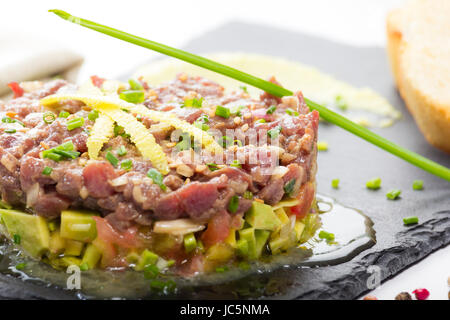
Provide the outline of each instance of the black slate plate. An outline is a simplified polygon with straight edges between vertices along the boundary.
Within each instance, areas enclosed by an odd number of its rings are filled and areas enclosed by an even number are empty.
[[[243,285],[247,287],[255,286],[255,291],[269,298],[286,299],[353,299],[368,291],[367,282],[370,275],[367,268],[374,265],[380,268],[382,280],[388,279],[432,252],[450,243],[450,184],[418,169],[334,126],[321,126],[319,139],[329,141],[329,151],[319,154],[318,192],[334,198],[343,204],[360,210],[372,219],[376,233],[377,243],[369,249],[362,252],[350,261],[336,265],[311,268],[282,268],[276,271],[246,279],[229,285],[210,287],[185,293],[184,297],[197,298],[233,298],[230,292]],[[312,65],[356,86],[369,86],[384,96],[403,113],[403,118],[390,128],[375,130],[389,139],[449,167],[450,156],[428,145],[418,130],[395,89],[383,48],[356,48],[304,35],[266,27],[239,23],[231,23],[210,32],[190,42],[184,49],[198,53],[233,50],[274,55]],[[38,298],[49,299],[74,297],[65,291],[27,284],[13,278],[0,275],[0,297],[33,299]],[[381,191],[370,191],[365,189],[365,181],[377,175],[383,179]],[[385,193],[391,188],[398,188],[403,191],[400,201],[386,201]],[[403,227],[402,217],[416,215],[420,218],[420,224],[412,227]],[[413,191],[411,186],[414,179],[423,179],[426,187],[423,191]],[[338,190],[331,189],[330,182],[334,177],[342,180]]]

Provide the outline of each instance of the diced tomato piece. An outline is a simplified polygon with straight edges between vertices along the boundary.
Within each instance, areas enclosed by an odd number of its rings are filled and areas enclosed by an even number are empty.
[[[140,245],[139,241],[137,237],[137,228],[129,228],[126,232],[120,233],[113,228],[106,219],[96,216],[92,218],[96,221],[97,233],[97,238],[102,242],[108,244],[114,244],[120,247],[130,249],[139,247]]]
[[[301,202],[296,206],[290,208],[291,213],[297,215],[298,219],[302,219],[308,214],[313,202],[315,194],[315,189],[313,184],[311,183],[306,183],[305,185],[301,187],[300,193],[298,198]]]
[[[9,84],[8,82],[8,87],[12,90],[14,94],[14,98],[17,98],[23,96],[24,92],[24,91],[17,82],[10,82]]]
[[[103,84],[106,79],[98,77],[99,76],[94,75],[90,77],[93,84],[95,86],[99,88],[101,88]]]
[[[201,239],[206,247],[209,247],[217,243],[222,242],[227,238],[230,232],[231,221],[231,217],[226,211],[222,211],[214,216],[212,218],[208,223],[207,229],[204,232],[201,237]]]

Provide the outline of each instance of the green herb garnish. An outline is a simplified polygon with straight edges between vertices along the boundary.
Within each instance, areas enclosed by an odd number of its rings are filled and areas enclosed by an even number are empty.
[[[335,235],[332,233],[327,232],[323,230],[319,232],[319,237],[320,239],[324,239],[328,241],[333,241],[335,239]]]
[[[49,11],[54,13],[64,19],[77,24],[136,45],[147,48],[201,67],[221,74],[242,82],[253,86],[278,97],[288,96],[292,96],[293,92],[278,85],[227,66],[191,53],[168,46],[149,40],[78,17],[73,16],[66,12],[54,9]],[[428,172],[448,181],[450,181],[450,169],[420,155],[398,145],[380,136],[366,128],[323,106],[316,103],[308,98],[303,98],[310,109],[318,111],[323,119],[340,127],[381,148]]]
[[[25,127],[24,123],[19,120],[6,116],[2,118],[2,122],[5,123],[17,123],[24,127]]]
[[[238,161],[240,160],[233,160],[231,164],[230,165],[231,167],[242,168],[242,166],[240,162]]]
[[[127,154],[127,150],[124,146],[120,146],[117,150],[117,154],[120,156],[125,156]]]
[[[127,160],[123,160],[120,165],[120,168],[127,171],[131,170],[133,166],[133,163],[131,159],[125,159]]]
[[[163,177],[161,173],[157,170],[153,168],[147,172],[147,176],[153,180],[153,183],[157,184],[161,189],[165,191],[167,188],[165,184],[163,182]]]
[[[282,130],[281,126],[278,126],[272,129],[268,130],[268,136],[272,139],[276,139],[281,131]]]
[[[185,107],[200,108],[202,107],[203,101],[204,100],[201,96],[201,98],[195,98],[195,97],[191,99],[186,99],[180,107],[181,108]]]
[[[230,111],[231,110],[227,108],[219,105],[219,106],[216,107],[215,115],[225,118],[229,118],[231,113]]]
[[[296,111],[290,108],[289,108],[285,111],[288,115],[293,116],[299,116],[299,113]]]
[[[401,190],[397,189],[392,189],[394,190],[390,190],[386,195],[387,199],[394,200],[395,200],[400,196],[401,192]]]
[[[184,245],[186,253],[189,253],[196,249],[197,245],[197,242],[194,234],[193,233],[189,233],[184,236]]]
[[[111,151],[108,151],[105,156],[106,160],[107,160],[115,167],[116,167],[119,161],[114,155]]]
[[[422,180],[414,180],[413,183],[413,190],[422,190],[423,188],[423,184],[424,184]]]
[[[25,269],[26,265],[26,263],[20,263],[16,265],[15,268],[16,269],[20,271]]]
[[[226,266],[222,266],[220,267],[216,267],[215,271],[218,273],[223,273],[229,270],[230,269]]]
[[[295,179],[291,179],[289,182],[284,185],[284,192],[289,195],[291,194],[295,185],[296,180]]]
[[[15,244],[20,245],[21,241],[21,236],[18,234],[14,234],[13,237],[13,241]]]
[[[252,200],[253,198],[253,193],[250,191],[246,190],[243,195],[243,196],[245,199]]]
[[[59,161],[67,159],[73,159],[77,158],[80,154],[80,152],[74,151],[75,148],[71,140],[56,147],[46,150],[45,149],[42,153],[43,158],[47,158],[58,162]]]
[[[45,175],[49,176],[52,172],[53,169],[50,167],[47,166],[43,169],[42,174]]]
[[[230,199],[230,201],[228,205],[228,211],[232,213],[236,213],[239,206],[239,197],[235,195]]]
[[[409,225],[416,224],[420,221],[419,220],[417,216],[409,216],[411,217],[407,217],[403,218],[404,225]]]
[[[60,118],[68,118],[70,115],[70,113],[66,111],[64,111],[64,110],[60,112],[59,115]]]
[[[339,184],[340,180],[338,179],[333,179],[331,182],[331,184],[332,188],[337,189],[339,188]]]
[[[68,121],[67,120],[66,126],[67,124],[67,129],[70,131],[83,126],[84,124],[84,118],[80,117],[79,118],[75,118]]]
[[[138,81],[134,79],[129,79],[128,82],[130,86],[130,89],[133,90],[142,90],[144,89],[141,83]]]
[[[48,111],[43,114],[43,121],[48,124],[49,124],[53,123],[56,119],[56,116],[53,112],[49,111]]]
[[[128,102],[136,104],[141,103],[145,101],[145,94],[143,91],[139,90],[125,90],[120,93],[119,98]]]
[[[266,111],[266,114],[273,114],[275,111],[277,107],[276,105],[274,105],[270,106]]]
[[[368,189],[375,190],[379,189],[381,186],[381,179],[377,177],[378,178],[374,178],[366,182],[366,186]]]
[[[217,164],[213,163],[208,163],[205,165],[207,165],[210,171],[215,171],[219,169]]]
[[[99,112],[96,110],[91,110],[93,111],[89,112],[88,117],[89,120],[94,121],[99,117]]]
[[[317,147],[318,151],[327,151],[328,149],[328,143],[324,141],[318,141],[317,143]]]
[[[3,131],[6,133],[12,134],[16,133],[16,129],[7,129]]]
[[[89,265],[85,262],[81,264],[79,268],[80,268],[81,271],[85,271],[89,270]]]

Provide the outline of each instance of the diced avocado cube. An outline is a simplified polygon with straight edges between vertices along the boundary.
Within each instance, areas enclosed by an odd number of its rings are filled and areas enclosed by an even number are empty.
[[[184,245],[186,253],[189,253],[196,249],[197,245],[197,242],[194,234],[193,233],[189,233],[184,236]]]
[[[96,225],[95,221],[92,217],[95,213],[84,211],[80,211],[66,210],[61,212],[61,235],[63,238],[85,242],[92,242],[96,238],[97,234]]]
[[[131,264],[135,264],[139,261],[140,257],[140,255],[135,251],[131,251],[126,257],[126,261]]]
[[[64,253],[65,255],[74,256],[80,256],[84,246],[84,243],[79,241],[66,239],[66,247]]]
[[[52,232],[50,236],[49,248],[51,253],[58,254],[62,253],[65,249],[66,245],[66,239],[65,239],[60,236],[60,232],[57,230],[53,232]]]
[[[158,259],[158,255],[146,249],[141,253],[141,255],[138,262],[135,267],[136,272],[137,271],[141,271],[144,270],[145,267],[149,265],[155,265]]]
[[[264,230],[255,230],[255,239],[256,241],[255,246],[257,258],[259,258],[261,255],[269,237],[271,233],[270,231]]]
[[[246,240],[248,245],[248,258],[251,259],[257,259],[256,246],[255,229],[253,228],[247,228],[239,230],[239,233],[240,239]]]
[[[246,213],[245,218],[246,222],[250,224],[254,229],[268,230],[273,231],[281,225],[281,221],[277,217],[274,212],[271,206],[262,203],[257,201],[253,201],[252,205],[249,211]]]
[[[297,242],[300,241],[302,233],[305,228],[305,224],[299,221],[296,221],[295,224],[294,229],[296,237]]]
[[[87,265],[89,269],[91,269],[95,268],[99,261],[102,255],[102,254],[95,245],[91,244],[88,244],[83,256],[81,263]]]
[[[231,246],[232,248],[236,248],[236,231],[233,229],[231,229],[229,234],[228,236],[225,240],[225,242]]]
[[[272,254],[276,254],[280,251],[286,246],[289,241],[289,238],[287,237],[285,238],[278,238],[270,241],[269,244],[270,249],[272,253]]]
[[[238,254],[239,255],[243,257],[247,257],[248,255],[249,250],[248,241],[244,239],[239,239],[236,243],[236,247]]]
[[[290,221],[290,220],[284,209],[285,208],[279,208],[274,211],[277,217],[283,225],[289,223]]]
[[[59,259],[60,264],[65,267],[68,267],[72,265],[80,266],[82,264],[82,260],[78,258],[72,257],[63,257]]]
[[[5,225],[10,237],[12,238],[16,235],[20,236],[20,245],[24,250],[26,252],[32,256],[36,257],[40,257],[43,253],[49,249],[50,234],[46,220],[41,217],[14,210],[0,209],[0,215]]]
[[[232,258],[234,254],[234,250],[231,246],[226,243],[217,243],[207,249],[206,256],[206,260],[208,261],[221,262],[225,262]]]

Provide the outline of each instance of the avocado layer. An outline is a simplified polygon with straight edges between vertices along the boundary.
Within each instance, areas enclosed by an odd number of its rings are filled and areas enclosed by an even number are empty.
[[[45,219],[41,217],[14,210],[0,209],[0,214],[2,219],[11,238],[20,239],[18,244],[29,254],[34,257],[40,257],[43,253],[49,249],[49,243],[50,235],[47,223]]]
[[[61,228],[60,232],[62,237],[68,239],[75,240],[83,242],[92,242],[96,238],[97,234],[96,225],[95,220],[91,218],[96,214],[92,212],[84,211],[64,210],[61,214]]]

